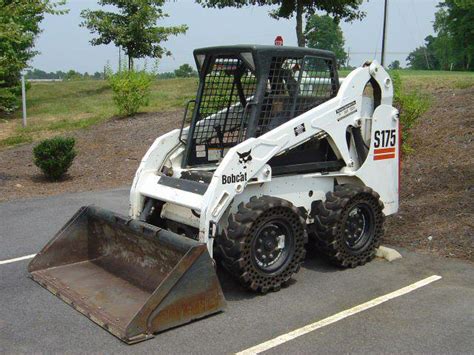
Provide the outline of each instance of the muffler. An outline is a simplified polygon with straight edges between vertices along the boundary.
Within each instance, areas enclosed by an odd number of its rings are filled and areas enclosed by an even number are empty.
[[[223,310],[225,306],[225,300],[210,256],[205,245],[190,239],[137,220],[131,220],[107,210],[92,206],[82,207],[29,264],[28,270],[34,280],[87,317],[125,342],[131,344],[151,338],[156,333]]]

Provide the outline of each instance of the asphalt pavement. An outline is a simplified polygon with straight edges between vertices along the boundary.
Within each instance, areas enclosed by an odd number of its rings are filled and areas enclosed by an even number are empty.
[[[321,260],[308,258],[290,286],[276,293],[260,296],[246,292],[222,270],[217,270],[228,304],[225,312],[159,334],[153,339],[130,346],[123,343],[28,278],[26,268],[29,260],[0,264],[0,353],[100,352],[105,353],[145,352],[174,353],[234,353],[250,348],[274,338],[357,306],[410,285],[433,275],[438,275],[442,278],[425,286],[292,339],[269,349],[270,353],[474,353],[474,265],[465,262],[439,258],[398,249],[404,258],[390,263],[380,258],[357,269],[342,270],[331,266]],[[80,206],[94,204],[126,214],[128,207],[128,188],[108,191],[69,194],[52,197],[16,201],[0,204],[0,262],[36,253],[72,215]]]

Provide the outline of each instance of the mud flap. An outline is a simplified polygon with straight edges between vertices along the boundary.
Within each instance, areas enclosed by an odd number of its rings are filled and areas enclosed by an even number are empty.
[[[206,246],[190,239],[137,220],[130,220],[118,214],[93,206],[82,207],[29,264],[28,270],[34,280],[87,317],[125,342],[130,344],[151,338],[156,333],[223,310],[225,306],[225,300]]]

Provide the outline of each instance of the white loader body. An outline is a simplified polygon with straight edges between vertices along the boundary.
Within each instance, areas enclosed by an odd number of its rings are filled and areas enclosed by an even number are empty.
[[[144,156],[136,173],[130,193],[130,216],[137,220],[144,208],[145,199],[150,198],[166,202],[161,216],[186,224],[199,227],[199,242],[206,243],[212,257],[213,239],[218,231],[226,226],[226,215],[234,211],[240,202],[248,201],[250,197],[264,195],[277,196],[309,211],[313,200],[325,201],[326,192],[334,190],[334,185],[348,183],[370,187],[379,194],[384,205],[383,214],[388,215],[396,213],[398,209],[398,185],[399,151],[398,112],[392,105],[393,95],[392,82],[388,74],[375,60],[369,65],[355,69],[343,81],[335,97],[256,138],[250,138],[229,149],[218,165],[193,168],[183,168],[181,163],[185,149],[180,139],[180,130],[176,129],[158,138]],[[326,137],[337,156],[346,164],[340,171],[300,174],[291,174],[275,177],[268,162],[271,158],[289,150],[314,137]],[[179,178],[185,170],[213,170],[212,179],[204,191],[187,190],[160,184],[160,179],[168,178],[162,172],[165,165],[173,178]],[[361,127],[363,139],[368,146],[368,153],[363,165],[359,165],[353,142],[347,142],[346,133],[349,127]],[[375,80],[380,88],[380,104],[374,109],[374,100],[363,94],[369,80]],[[238,153],[251,152],[251,161],[242,163]],[[308,216],[307,224],[313,223]],[[182,131],[187,133],[188,127]]]

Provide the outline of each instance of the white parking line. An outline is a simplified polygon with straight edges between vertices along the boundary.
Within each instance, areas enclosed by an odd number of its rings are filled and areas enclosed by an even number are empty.
[[[0,265],[8,264],[11,263],[24,260],[33,258],[37,254],[30,254],[32,255],[28,255],[16,258],[0,261]]]
[[[239,355],[258,354],[313,331],[336,322],[343,319],[366,310],[374,307],[392,299],[399,297],[429,284],[442,278],[442,276],[434,275],[429,277],[395,291],[379,297],[349,309],[343,311],[331,316],[282,335],[260,344],[237,353]]]

